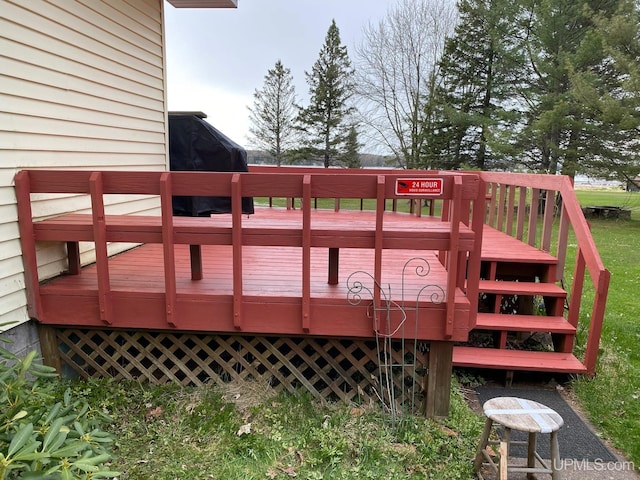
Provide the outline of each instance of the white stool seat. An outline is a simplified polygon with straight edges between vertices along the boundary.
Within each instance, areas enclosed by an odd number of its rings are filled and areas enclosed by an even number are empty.
[[[480,469],[485,462],[497,472],[499,480],[507,480],[508,472],[526,472],[529,478],[533,473],[541,473],[550,474],[553,480],[559,480],[559,450],[557,438],[557,432],[564,424],[562,417],[554,410],[538,402],[516,397],[499,397],[488,400],[482,407],[487,419],[474,462],[474,471],[482,478]],[[509,444],[524,443],[528,446],[527,467],[508,465],[509,451]],[[536,437],[537,433],[550,434],[551,452],[550,451],[551,462],[548,466],[536,451]],[[503,436],[499,443],[488,440],[494,423],[504,426]],[[527,442],[511,442],[511,429],[530,433]],[[485,448],[491,444],[499,444],[499,462],[497,466]],[[541,464],[542,468],[536,467],[536,460]]]

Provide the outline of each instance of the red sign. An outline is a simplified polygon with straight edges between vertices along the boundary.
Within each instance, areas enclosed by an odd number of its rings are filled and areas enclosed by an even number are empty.
[[[400,195],[435,196],[443,194],[443,178],[398,178],[396,181],[396,195]]]

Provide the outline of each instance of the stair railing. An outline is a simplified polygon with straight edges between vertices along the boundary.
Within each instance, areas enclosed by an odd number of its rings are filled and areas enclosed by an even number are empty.
[[[597,358],[610,278],[610,273],[603,264],[569,177],[559,175],[482,172],[481,177],[487,185],[487,200],[485,216],[485,224],[530,245],[555,256],[558,262],[555,281],[562,281],[569,269],[567,263],[567,245],[570,228],[574,234],[576,242],[576,254],[573,266],[567,321],[578,328],[586,278],[586,273],[594,290],[594,300],[591,308],[590,321],[583,362],[589,374],[595,374]],[[553,228],[556,218],[558,222],[557,237],[553,238]]]

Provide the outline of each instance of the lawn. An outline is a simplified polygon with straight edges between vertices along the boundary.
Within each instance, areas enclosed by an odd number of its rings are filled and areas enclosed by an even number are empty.
[[[573,387],[581,403],[598,429],[617,447],[624,451],[635,465],[640,465],[640,303],[638,296],[640,292],[640,193],[604,190],[583,190],[577,192],[581,205],[601,205],[616,206],[631,210],[631,220],[590,219],[592,233],[605,267],[611,271],[611,279],[600,350],[599,361],[595,378],[580,378],[573,382]]]
[[[191,388],[153,386],[107,380],[91,380],[76,384],[74,392],[114,419],[111,428],[116,437],[115,459],[109,467],[129,480],[171,480],[179,478],[210,479],[284,479],[296,477],[307,479],[433,479],[452,480],[473,478],[471,461],[482,426],[482,420],[469,409],[459,387],[455,387],[450,417],[433,421],[420,416],[408,416],[393,425],[378,406],[362,406],[320,402],[301,392],[297,395],[275,393],[267,386],[249,383]]]

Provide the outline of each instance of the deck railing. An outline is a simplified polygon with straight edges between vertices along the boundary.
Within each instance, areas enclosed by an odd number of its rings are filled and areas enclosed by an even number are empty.
[[[557,257],[558,263],[555,280],[560,282],[567,278],[567,272],[572,275],[568,306],[567,319],[573,326],[578,327],[585,283],[588,276],[594,291],[594,296],[583,362],[589,373],[593,374],[595,370],[610,278],[610,273],[604,266],[598,252],[587,222],[584,217],[569,177],[555,175],[482,172],[481,176],[487,185],[487,207],[485,223],[490,226]],[[576,243],[575,261],[570,272],[571,265],[567,265],[567,242],[570,230],[574,232]],[[557,236],[553,236],[554,224],[557,225]]]
[[[384,214],[388,199],[415,198],[421,196],[398,193],[398,179],[407,178],[438,181],[439,189],[427,197],[443,201],[442,219],[452,226],[446,241],[436,244],[442,253],[439,258],[447,272],[446,319],[444,339],[452,337],[456,289],[466,290],[472,313],[477,309],[477,282],[466,282],[467,278],[479,278],[482,219],[481,209],[471,207],[484,202],[484,188],[478,174],[417,172],[410,173],[390,172],[303,170],[246,173],[196,172],[53,171],[35,170],[19,172],[15,179],[21,237],[28,287],[30,315],[37,319],[41,313],[34,229],[31,208],[31,193],[87,194],[91,197],[92,213],[86,216],[88,227],[59,219],[48,232],[44,221],[38,228],[42,239],[66,241],[70,249],[70,270],[77,271],[71,263],[78,261],[77,241],[93,241],[95,245],[101,320],[108,326],[113,320],[107,241],[163,244],[167,325],[179,328],[175,313],[176,301],[176,275],[174,243],[231,244],[233,254],[233,325],[238,330],[242,330],[243,302],[242,247],[247,240],[243,238],[242,197],[302,198],[302,229],[285,233],[274,228],[260,241],[267,245],[302,246],[302,331],[309,332],[311,301],[311,248],[323,242],[332,248],[358,246],[371,237],[368,231],[349,238],[329,235],[325,231],[321,240],[312,228],[311,217],[312,199],[369,199],[374,201],[376,220],[372,243],[374,251],[374,278],[380,286],[383,248],[400,248],[413,249],[424,240],[418,233],[402,238],[386,239],[384,231]],[[180,218],[172,215],[172,196],[222,196],[231,198],[232,211],[230,227],[216,228],[202,218],[202,227],[180,228]],[[112,194],[156,195],[160,197],[161,215],[154,220],[135,217],[144,228],[133,229],[129,220],[105,214],[105,196]],[[464,224],[476,233],[471,247],[468,242],[463,249],[458,229]],[[380,303],[380,291],[376,288],[374,301]]]

